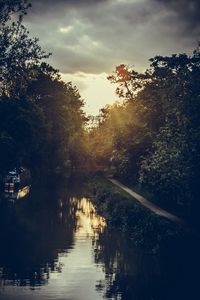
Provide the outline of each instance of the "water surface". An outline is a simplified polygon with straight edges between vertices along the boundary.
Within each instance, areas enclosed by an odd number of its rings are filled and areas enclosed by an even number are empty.
[[[187,241],[178,248],[175,243],[160,256],[154,255],[135,247],[134,243],[130,240],[128,235],[121,233],[116,229],[109,229],[103,217],[97,214],[91,200],[77,182],[74,186],[57,186],[32,190],[28,198],[21,199],[13,207],[1,209],[0,218],[1,231],[0,236],[1,243],[0,252],[0,299],[7,300],[39,299],[80,300],[118,299],[127,300],[167,300],[200,299],[198,288],[200,283],[198,250]]]

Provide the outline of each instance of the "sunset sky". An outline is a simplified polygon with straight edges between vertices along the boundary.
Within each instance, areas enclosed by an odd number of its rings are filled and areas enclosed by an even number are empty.
[[[114,70],[116,65],[123,63],[131,65],[138,71],[143,71],[148,65],[148,59],[156,55],[169,55],[173,53],[185,52],[190,53],[197,45],[200,35],[200,20],[199,16],[200,6],[200,0],[95,0],[33,0],[31,9],[25,19],[26,24],[32,36],[39,37],[40,43],[46,51],[53,53],[49,61],[54,67],[59,69],[62,74],[64,80],[71,81],[77,85],[82,97],[86,102],[86,112],[92,114],[97,114],[99,109],[107,103],[111,103],[118,98],[115,95],[115,87],[108,82],[106,78]]]

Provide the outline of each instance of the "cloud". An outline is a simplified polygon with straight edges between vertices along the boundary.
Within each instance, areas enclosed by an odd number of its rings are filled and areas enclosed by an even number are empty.
[[[199,17],[200,9],[200,1],[198,0],[154,0],[155,2],[163,4],[164,7],[170,11],[175,13],[179,19],[180,19],[185,23],[189,30],[194,30],[199,29],[200,23],[200,15]]]
[[[147,66],[149,58],[158,54],[165,55],[178,52],[185,52],[189,51],[196,46],[200,31],[197,15],[199,11],[199,1],[173,0],[64,0],[47,0],[45,1],[33,0],[33,6],[25,20],[30,31],[35,36],[39,36],[43,48],[53,53],[50,62],[63,73],[69,73],[73,74],[79,72],[98,74],[103,72],[110,73],[117,64],[124,63],[134,64],[137,69],[142,70]]]

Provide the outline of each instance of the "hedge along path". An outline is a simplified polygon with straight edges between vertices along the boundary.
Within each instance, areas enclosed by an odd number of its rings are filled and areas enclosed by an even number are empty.
[[[162,217],[166,218],[171,221],[179,224],[180,225],[186,225],[184,221],[178,217],[164,210],[153,203],[146,199],[142,196],[138,194],[131,189],[127,187],[117,180],[110,178],[106,178],[115,185],[123,190],[133,197],[135,199],[141,203],[144,206],[149,209],[156,214]]]

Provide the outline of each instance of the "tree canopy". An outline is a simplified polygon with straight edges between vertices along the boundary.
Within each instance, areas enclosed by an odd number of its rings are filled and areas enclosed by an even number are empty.
[[[167,206],[180,206],[188,214],[198,206],[197,196],[199,192],[200,148],[200,117],[200,47],[196,48],[192,55],[182,54],[175,54],[168,57],[156,56],[150,60],[150,67],[143,73],[139,73],[124,64],[118,66],[112,75],[107,78],[112,82],[117,85],[116,92],[121,99],[121,103],[102,109],[99,118],[101,120],[89,134],[93,138],[92,145],[95,138],[93,136],[97,137],[98,144],[97,150],[93,146],[94,155],[97,159],[104,163],[104,167],[112,165],[115,169],[115,175],[134,184],[139,184],[155,195],[159,202]]]
[[[77,160],[80,159],[79,151],[83,134],[83,128],[85,121],[85,117],[82,109],[84,104],[76,87],[71,83],[65,83],[61,80],[59,72],[45,62],[44,59],[48,58],[50,54],[44,52],[40,46],[37,38],[31,38],[27,29],[23,24],[23,17],[26,13],[30,5],[27,1],[14,0],[16,1],[0,1],[0,100],[0,162],[1,172],[20,164],[28,166],[31,170],[38,170],[39,174],[44,169],[46,172],[66,170],[78,164]]]

